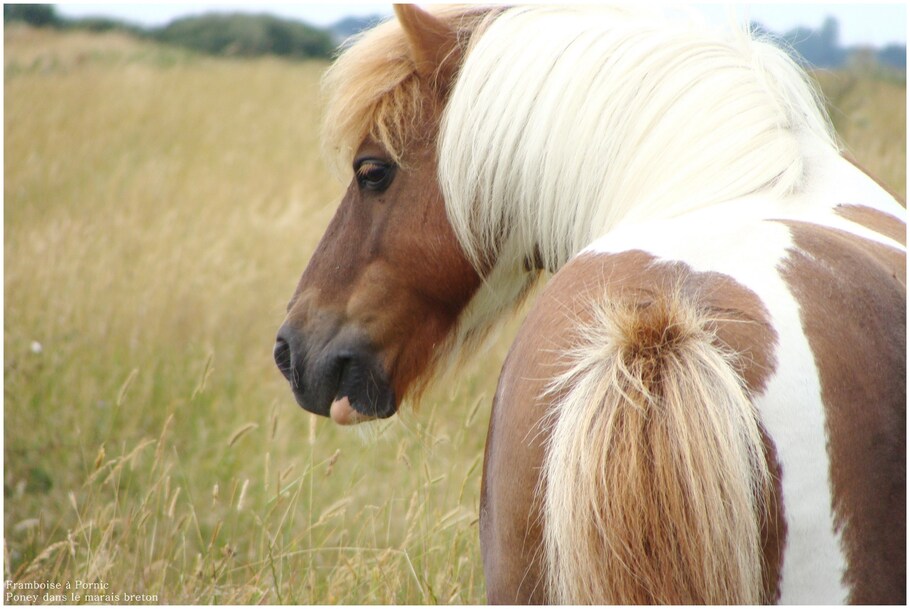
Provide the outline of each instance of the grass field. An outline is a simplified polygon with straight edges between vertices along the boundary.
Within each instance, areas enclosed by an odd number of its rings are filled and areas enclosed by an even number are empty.
[[[482,603],[485,597],[476,525],[481,463],[491,397],[514,322],[489,352],[470,364],[456,382],[428,394],[419,413],[406,412],[368,434],[336,427],[299,409],[272,361],[271,344],[294,286],[334,209],[342,187],[328,178],[319,155],[317,86],[324,64],[208,59],[111,35],[60,34],[7,27],[5,41],[4,579],[21,582],[102,583],[104,590],[63,590],[85,601],[184,603]],[[836,104],[835,120],[860,162],[905,194],[905,82],[850,74],[823,74],[821,80]]]

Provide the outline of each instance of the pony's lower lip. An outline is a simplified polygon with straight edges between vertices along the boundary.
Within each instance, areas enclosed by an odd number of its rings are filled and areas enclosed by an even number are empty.
[[[330,408],[330,417],[336,424],[346,426],[358,424],[367,421],[376,419],[376,417],[364,414],[358,411],[353,408],[348,397],[345,396],[333,401]]]
[[[390,386],[385,373],[376,355],[369,348],[342,353],[337,373],[334,398],[328,408],[329,414],[336,423],[345,421],[341,424],[352,424],[375,418],[386,418],[392,416],[396,411],[394,394]],[[333,413],[338,415],[337,420]]]

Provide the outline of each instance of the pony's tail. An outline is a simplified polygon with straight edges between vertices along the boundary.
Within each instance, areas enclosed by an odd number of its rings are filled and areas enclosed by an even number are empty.
[[[625,306],[601,305],[590,322],[579,327],[584,345],[574,352],[571,368],[550,387],[556,399],[540,495],[543,502],[545,564],[551,602],[565,604],[755,604],[763,601],[763,561],[761,533],[770,478],[765,459],[763,439],[752,403],[730,356],[715,344],[716,320],[707,317],[676,293],[650,303]]]

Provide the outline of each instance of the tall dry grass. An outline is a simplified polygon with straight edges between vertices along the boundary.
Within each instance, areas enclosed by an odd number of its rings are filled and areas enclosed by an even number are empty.
[[[387,424],[371,442],[307,415],[296,406],[271,357],[272,341],[298,277],[332,213],[342,188],[327,177],[318,153],[318,80],[324,64],[210,60],[106,36],[53,35],[29,30],[5,32],[5,486],[6,578],[18,581],[104,581],[112,594],[147,593],[166,603],[387,603],[478,602],[483,596],[477,541],[476,511],[484,433],[496,366],[479,361],[459,384],[429,396],[421,413]]]
[[[272,341],[298,277],[332,213],[342,187],[329,180],[318,154],[318,80],[325,64],[206,59],[112,35],[94,36],[5,29],[5,99],[4,578],[20,582],[104,582],[107,595],[146,594],[159,603],[481,603],[484,593],[478,545],[477,510],[483,444],[492,392],[510,332],[453,383],[430,394],[418,414],[408,412],[373,430],[371,441],[297,409],[271,358]],[[869,112],[869,122],[845,134],[864,163],[900,189],[906,188],[892,133],[904,134],[903,85],[860,82],[857,106],[845,115]],[[895,117],[880,128],[876,116]]]

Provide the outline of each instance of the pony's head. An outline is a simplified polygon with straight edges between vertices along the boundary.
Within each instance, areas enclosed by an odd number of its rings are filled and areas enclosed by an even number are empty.
[[[520,302],[543,268],[554,272],[594,239],[626,224],[639,225],[757,194],[779,200],[799,190],[806,174],[803,159],[819,143],[831,148],[831,131],[805,75],[785,53],[744,33],[722,38],[702,26],[674,25],[635,10],[527,6],[502,9],[463,7],[425,11],[412,6],[397,6],[397,18],[370,31],[341,56],[327,74],[328,106],[323,140],[337,169],[351,182],[335,216],[299,282],[275,348],[275,358],[304,408],[342,422],[393,415],[405,395],[419,393],[446,353],[466,353],[502,314]]]
[[[342,424],[392,416],[405,395],[419,392],[468,304],[481,285],[480,275],[466,258],[448,222],[436,175],[436,139],[446,98],[471,34],[485,18],[486,10],[463,8],[428,13],[414,6],[396,6],[397,18],[370,31],[340,57],[326,76],[328,106],[323,139],[337,168],[348,174],[350,183],[335,215],[300,280],[278,334],[274,354],[277,365],[289,381],[299,405],[316,414],[327,415]]]

